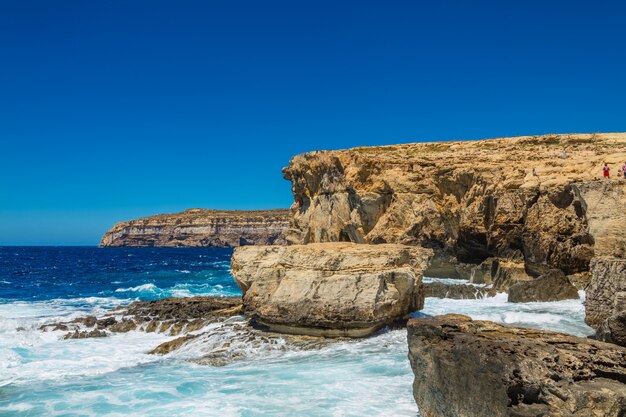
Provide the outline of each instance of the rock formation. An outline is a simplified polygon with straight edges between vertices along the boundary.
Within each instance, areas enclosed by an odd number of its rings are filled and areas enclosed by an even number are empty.
[[[587,289],[586,306],[586,323],[593,327],[596,327],[605,320],[614,315],[626,310],[626,259],[622,259],[608,256],[594,259],[591,264],[591,269],[592,279],[590,284]]]
[[[384,326],[406,318],[410,312],[420,309],[423,304],[423,293],[421,289],[421,278],[431,253],[430,249],[393,244],[371,245],[360,245],[348,243],[330,243],[286,246],[262,246],[237,248],[234,253],[231,267],[233,276],[244,294],[243,299],[245,311],[254,317],[258,323],[275,331],[298,334],[359,337],[369,335]]]
[[[182,351],[185,359],[204,365],[223,366],[238,360],[258,357],[259,351],[284,351],[292,349],[312,350],[321,348],[331,343],[330,339],[279,334],[258,330],[249,325],[250,319],[241,315],[243,311],[241,297],[224,297],[197,296],[185,298],[168,298],[150,301],[136,301],[126,306],[117,307],[98,316],[79,317],[70,321],[42,325],[40,331],[62,331],[64,339],[76,339],[106,337],[112,334],[132,331],[155,332],[164,334],[173,338],[157,346],[148,353],[163,355]]]
[[[590,280],[590,261],[597,256],[623,258],[626,251],[626,182],[621,178],[601,179],[601,167],[606,160],[616,171],[626,160],[626,134],[574,134],[523,137],[477,141],[426,143],[312,152],[295,156],[283,171],[287,179],[291,181],[294,198],[288,241],[295,244],[346,241],[361,243],[396,243],[434,248],[437,262],[433,275],[446,270],[445,258],[451,259],[447,269],[453,274],[504,289],[520,281],[530,280],[552,269],[560,269],[579,287],[584,287]]]
[[[283,210],[233,211],[221,210],[190,209],[180,213],[172,214],[162,214],[118,223],[103,236],[99,246],[159,246],[168,247],[191,246],[221,246],[234,247],[246,245],[264,245],[285,244],[285,233],[289,223],[289,210]]]
[[[481,299],[486,297],[495,295],[495,292],[491,289],[481,287],[469,284],[457,284],[449,285],[439,282],[429,282],[423,284],[424,288],[424,296],[427,297],[461,299]]]
[[[624,311],[611,316],[600,324],[597,329],[595,336],[596,340],[612,343],[626,347],[626,311]]]
[[[618,417],[626,414],[626,349],[602,342],[546,331],[508,327],[485,321],[474,321],[467,316],[448,315],[431,318],[411,319],[408,325],[409,358],[415,375],[413,391],[421,415],[425,417],[498,417],[502,416],[531,417],[547,416],[556,417]]]
[[[578,292],[561,270],[552,270],[534,280],[521,282],[513,285],[509,288],[508,299],[509,302],[545,302],[579,298]]]
[[[44,331],[51,331],[56,330],[69,331],[64,338],[104,337],[111,333],[122,333],[135,330],[164,333],[173,336],[195,331],[209,324],[220,321],[243,312],[241,301],[240,297],[226,297],[197,296],[185,298],[170,298],[148,301],[136,301],[126,306],[116,308],[99,317],[93,316],[80,317],[68,322],[50,324],[40,327]]]

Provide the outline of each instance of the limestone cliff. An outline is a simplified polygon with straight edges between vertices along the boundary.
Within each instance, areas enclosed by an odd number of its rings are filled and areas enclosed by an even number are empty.
[[[442,257],[452,257],[455,268],[460,264],[474,265],[473,273],[485,274],[497,287],[506,288],[516,282],[531,279],[551,269],[561,269],[573,282],[585,285],[589,280],[590,261],[597,256],[623,257],[626,250],[626,181],[615,174],[626,160],[626,134],[573,134],[521,137],[475,141],[427,143],[313,152],[295,156],[283,171],[287,179],[291,181],[294,198],[288,242],[302,244],[317,242],[349,241],[363,243],[398,243],[431,247]],[[602,179],[602,166],[605,161],[611,166],[612,178]]]
[[[162,246],[167,247],[190,246],[223,246],[234,247],[246,245],[279,245],[285,243],[285,232],[289,223],[289,211],[281,209],[277,210],[240,211],[190,209],[180,213],[172,214],[162,214],[118,223],[103,236],[99,246]]]

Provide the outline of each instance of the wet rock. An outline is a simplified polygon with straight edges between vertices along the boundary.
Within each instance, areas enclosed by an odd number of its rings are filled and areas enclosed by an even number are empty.
[[[459,314],[409,320],[408,327],[409,358],[415,375],[413,394],[423,417],[498,417],[502,416],[533,417],[545,416],[558,417],[618,417],[626,414],[626,349],[618,346],[583,338],[548,331],[509,327],[486,321],[475,321]]]
[[[95,338],[106,337],[107,333],[101,330],[94,329],[90,331],[79,331],[77,330],[72,333],[67,333],[64,337],[64,339],[78,339]]]
[[[508,301],[517,303],[530,302],[536,302],[538,301],[545,302],[579,298],[578,291],[570,282],[561,270],[552,270],[547,273],[531,281],[521,282],[514,285],[509,288],[508,297]]]
[[[70,330],[73,334],[77,333],[84,337],[100,337],[96,330],[104,330],[114,333],[123,333],[136,330],[141,330],[147,332],[157,332],[175,335],[196,331],[207,325],[242,313],[243,311],[240,297],[222,297],[199,296],[186,298],[170,298],[148,301],[136,301],[126,306],[122,306],[111,310],[102,317],[89,316],[78,318],[66,323],[57,323],[41,326],[42,331]]]
[[[432,252],[428,249],[394,244],[368,245],[345,243],[297,245],[282,247],[242,247],[236,249],[232,259],[231,270],[237,283],[244,293],[243,300],[246,312],[250,314],[260,323],[277,332],[311,335],[364,337],[384,326],[406,318],[410,312],[423,307],[423,293],[421,289],[422,273]]]
[[[456,284],[448,285],[438,282],[423,283],[425,297],[447,298],[456,299],[480,299],[492,295],[492,291],[490,289],[478,287],[474,285]]]

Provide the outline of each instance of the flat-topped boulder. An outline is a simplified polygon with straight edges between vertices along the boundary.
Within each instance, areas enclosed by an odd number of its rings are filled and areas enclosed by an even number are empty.
[[[498,417],[502,416],[531,417],[547,416],[556,417],[618,417],[626,414],[626,349],[615,345],[559,333],[500,325],[492,322],[476,321],[461,315],[447,315],[429,318],[413,319],[408,322],[409,357],[415,376],[413,392],[422,417]]]
[[[306,245],[241,247],[236,249],[232,258],[232,273],[243,294],[244,309],[261,325],[279,332],[310,335],[364,337],[387,325],[407,318],[409,313],[422,308],[424,296],[422,290],[421,278],[432,252],[425,248],[395,244],[370,245],[341,242],[337,243],[322,243]]]

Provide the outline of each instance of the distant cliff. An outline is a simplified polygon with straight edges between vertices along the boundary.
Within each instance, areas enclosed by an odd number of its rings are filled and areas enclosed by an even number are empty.
[[[129,246],[146,247],[159,246],[163,247],[202,246],[218,246],[235,247],[247,245],[278,245],[285,244],[285,233],[289,223],[289,210],[284,209],[251,211],[190,209],[180,213],[170,214],[162,214],[118,223],[103,236],[99,246]]]
[[[517,281],[531,279],[553,268],[559,268],[581,287],[590,281],[590,260],[599,256],[622,258],[626,250],[626,180],[617,177],[617,171],[626,160],[626,134],[546,135],[476,141],[424,143],[376,147],[365,147],[336,151],[318,151],[295,156],[284,170],[285,177],[292,182],[294,201],[288,242],[302,244],[320,242],[350,241],[360,243],[399,243],[433,248],[439,256],[432,265],[445,266],[446,258],[453,268],[463,265],[465,277],[493,283],[496,287],[506,288]],[[610,163],[612,178],[602,179],[603,162]]]

